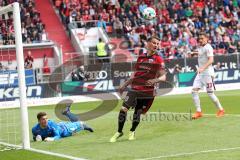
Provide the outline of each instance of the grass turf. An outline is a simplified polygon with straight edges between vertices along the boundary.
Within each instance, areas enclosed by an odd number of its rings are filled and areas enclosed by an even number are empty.
[[[60,160],[67,160],[67,159],[59,157],[52,156],[44,154],[42,154],[34,152],[23,150],[10,150],[8,151],[0,152],[0,155],[3,160],[17,160],[15,159],[20,160],[57,160],[55,159]]]
[[[194,121],[190,119],[191,113],[195,111],[190,95],[165,96],[156,98],[153,105],[150,110],[148,116],[143,117],[142,121],[137,129],[135,141],[128,141],[128,132],[131,126],[130,118],[131,112],[130,113],[124,129],[125,135],[116,143],[108,143],[109,139],[115,132],[117,128],[117,121],[118,111],[121,103],[111,112],[99,118],[91,120],[87,122],[95,129],[95,133],[89,133],[85,131],[79,133],[71,137],[65,138],[58,141],[48,143],[44,142],[32,142],[31,145],[34,148],[60,153],[68,155],[90,159],[115,159],[132,159],[156,157],[157,160],[161,156],[172,155],[182,153],[187,153],[225,148],[240,147],[239,133],[240,133],[239,117],[240,112],[239,107],[240,101],[239,97],[240,91],[225,91],[216,93],[222,103],[228,115],[221,118],[215,118],[216,109],[206,94],[201,93],[201,100],[203,112],[211,115],[205,115],[204,118]],[[191,155],[174,157],[162,158],[160,159],[179,160],[198,160],[202,159],[215,160],[217,159],[222,160],[228,159],[235,160],[239,159],[240,149],[216,152],[202,153]],[[54,106],[41,106],[37,107],[29,108],[30,127],[36,123],[36,114],[41,111],[45,111],[49,114],[49,118],[58,121],[54,113]],[[12,151],[0,152],[0,157],[4,156],[8,159],[15,157],[30,155],[23,159],[37,159],[38,154],[30,152],[18,150],[19,151]],[[85,103],[74,104],[71,109],[73,113],[81,113],[96,108],[99,102],[89,102]],[[0,110],[5,116],[6,112],[18,115],[19,109],[13,109],[11,110]],[[3,131],[0,138],[5,139],[12,140],[8,134]],[[4,119],[0,123],[1,126],[7,126]],[[20,137],[16,137],[14,141],[20,141]],[[17,117],[13,123],[19,122]]]

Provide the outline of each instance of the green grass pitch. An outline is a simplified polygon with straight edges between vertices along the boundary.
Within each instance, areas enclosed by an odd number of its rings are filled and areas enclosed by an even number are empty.
[[[200,160],[204,159],[213,160],[238,160],[240,156],[240,95],[240,91],[237,90],[233,91],[225,91],[216,93],[225,109],[227,116],[220,118],[216,118],[215,114],[217,110],[209,98],[206,93],[201,93],[201,100],[203,111],[206,115],[202,118],[198,120],[190,120],[191,113],[195,111],[190,94],[188,95],[164,96],[156,98],[149,112],[148,116],[143,117],[142,121],[136,131],[136,141],[128,141],[128,133],[131,126],[130,116],[133,112],[129,112],[127,121],[124,130],[124,135],[117,143],[109,143],[109,139],[115,132],[117,128],[117,121],[118,111],[121,105],[121,100],[115,110],[99,118],[91,120],[87,122],[96,130],[93,134],[86,131],[81,132],[71,137],[66,138],[53,142],[31,142],[31,147],[38,149],[50,151],[82,158],[101,160],[107,160],[138,159],[143,158],[167,160]],[[6,151],[0,153],[0,159],[8,160],[12,159],[37,160],[41,160],[61,159],[56,157],[20,150]],[[49,119],[59,121],[54,114],[54,106],[41,106],[29,108],[29,115],[30,127],[36,123],[36,115],[40,110],[49,113]],[[73,113],[79,113],[88,111],[96,107],[101,102],[76,103],[71,108]],[[0,139],[7,139],[11,142],[12,138],[9,138],[9,135],[2,129]],[[9,109],[8,112],[13,114],[18,115],[19,109]],[[6,121],[1,118],[0,125],[2,126],[6,125]],[[0,116],[6,115],[6,110],[0,110]],[[15,137],[16,140],[20,142],[20,137]],[[172,158],[171,155],[180,155]],[[163,112],[160,117],[159,111]],[[182,154],[184,153],[195,153],[193,154]],[[232,150],[228,148],[236,148]],[[227,149],[225,150],[218,150],[219,149]],[[215,152],[210,150],[216,150]],[[207,151],[201,153],[201,151]]]

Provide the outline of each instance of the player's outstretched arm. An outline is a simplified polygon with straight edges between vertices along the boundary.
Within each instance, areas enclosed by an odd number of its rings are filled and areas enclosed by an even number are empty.
[[[54,141],[60,139],[61,137],[59,128],[55,122],[52,121],[48,124],[49,126],[52,130],[53,134],[53,137],[48,137],[43,140],[46,141]]]
[[[42,136],[38,134],[40,133],[37,132],[37,126],[34,126],[32,129],[33,141],[42,141]]]
[[[37,135],[35,127],[33,127],[32,130],[33,140],[36,141],[36,139]]]

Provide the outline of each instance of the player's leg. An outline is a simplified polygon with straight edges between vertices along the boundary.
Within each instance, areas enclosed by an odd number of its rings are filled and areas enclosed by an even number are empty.
[[[70,109],[71,105],[67,104],[66,107],[66,109],[61,113],[64,115],[72,122],[75,122],[79,121],[79,117],[72,113],[71,113]]]
[[[83,121],[82,122],[78,116],[72,113],[71,113],[70,109],[71,105],[66,105],[66,109],[61,113],[64,115],[73,123],[77,122],[75,123],[80,124],[81,124],[81,125],[84,130],[89,130],[87,131],[93,132],[93,129],[85,123]]]
[[[130,107],[135,105],[137,103],[135,102],[136,96],[136,92],[130,91],[129,91],[126,96],[124,100],[123,104],[119,112],[118,119],[118,130],[110,140],[110,142],[116,142],[118,138],[121,138],[119,137],[123,136],[123,132],[122,131],[127,117],[127,113]]]
[[[118,119],[118,130],[113,136],[112,138],[111,136],[110,142],[116,142],[118,138],[122,137],[123,136],[123,132],[122,131],[126,120],[128,108],[127,108],[124,106],[123,105],[119,112]]]
[[[144,98],[139,98],[138,97],[137,102],[133,116],[132,126],[130,130],[129,136],[129,140],[134,140],[135,138],[135,131],[140,122],[141,116],[141,114],[145,114],[149,109],[151,106],[154,99],[153,97],[142,97]]]
[[[64,129],[64,131],[61,136],[64,137],[68,137],[74,135],[74,134],[83,130],[87,130],[91,132],[93,132],[93,130],[91,129],[86,129],[83,123],[84,122],[78,121],[76,122],[60,122],[59,125],[60,126]],[[88,128],[90,128],[89,126]]]
[[[207,93],[210,98],[215,105],[217,107],[218,111],[216,116],[219,117],[225,116],[224,115],[224,110],[218,98],[215,94],[214,91],[214,87],[213,78],[210,76],[205,76],[205,82]]]
[[[94,132],[94,130],[92,128],[82,121],[78,121],[76,122],[72,122],[70,125],[74,128],[75,128],[74,132],[80,132],[82,130],[86,130],[90,132]]]
[[[199,91],[202,87],[201,77],[198,75],[197,75],[194,81],[193,86],[192,93],[192,97],[194,104],[196,108],[196,113],[191,117],[194,119],[196,119],[202,117],[202,113],[200,101],[199,95]]]

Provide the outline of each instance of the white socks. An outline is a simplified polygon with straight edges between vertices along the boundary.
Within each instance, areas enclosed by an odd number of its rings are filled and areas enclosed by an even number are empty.
[[[198,96],[198,91],[192,91],[192,95],[193,101],[196,107],[197,112],[201,112],[200,101],[199,94]]]
[[[220,110],[223,110],[223,108],[220,102],[219,101],[219,100],[213,92],[208,92],[208,94],[210,98],[214,103],[216,107]]]
[[[196,110],[197,112],[201,112],[200,100],[199,96],[198,91],[192,91],[192,96],[194,104],[196,108]],[[216,95],[212,92],[208,92],[208,95],[210,98],[214,103],[217,108],[217,109],[222,110],[223,110],[223,108],[219,100]]]

